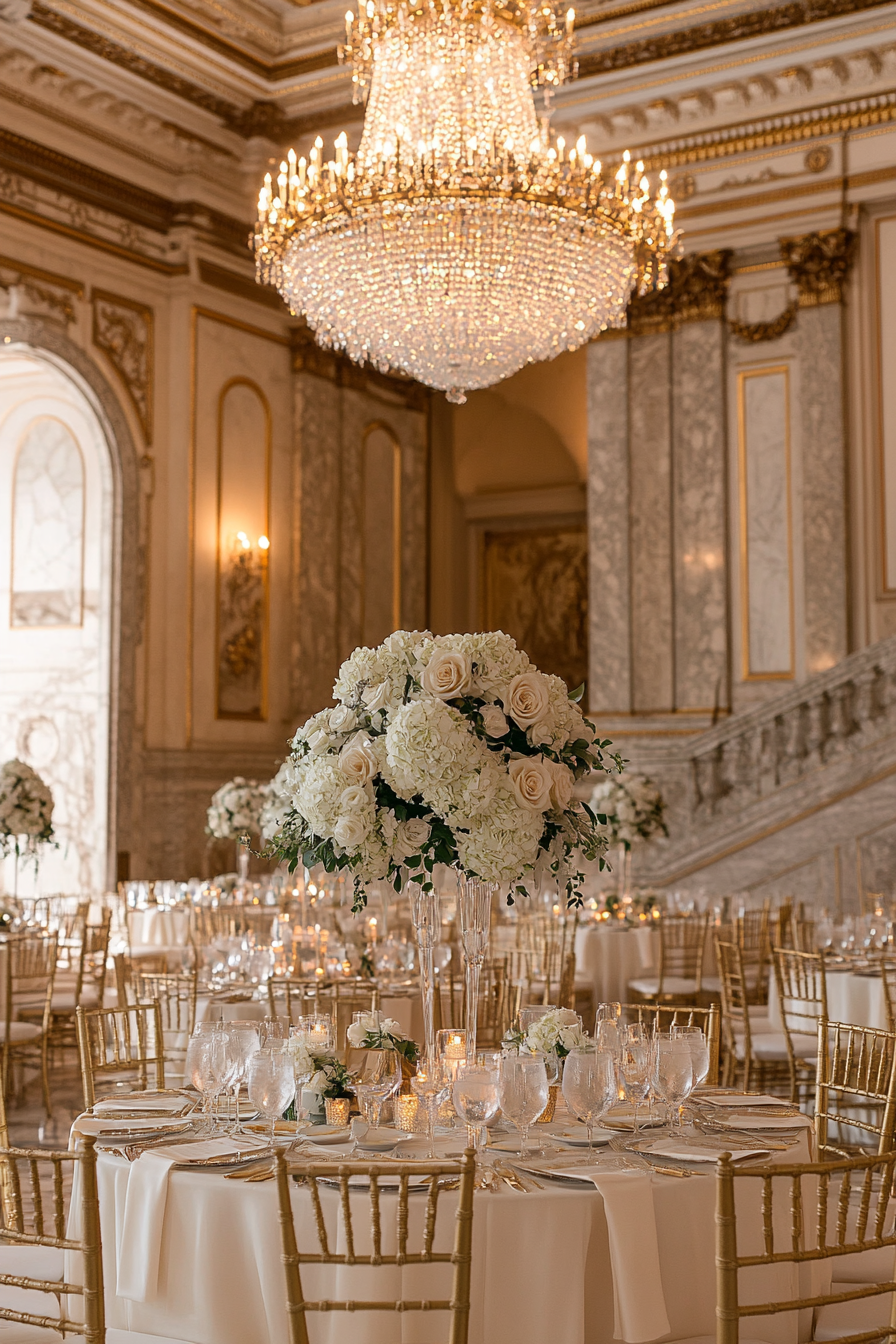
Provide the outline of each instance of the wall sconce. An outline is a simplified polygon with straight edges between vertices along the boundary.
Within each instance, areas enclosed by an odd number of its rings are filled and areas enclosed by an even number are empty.
[[[217,710],[217,718],[263,719],[266,715],[265,698],[265,666],[267,635],[267,576],[270,539],[264,534],[259,535],[254,546],[246,530],[238,530],[232,540],[226,560],[223,556],[219,576]]]

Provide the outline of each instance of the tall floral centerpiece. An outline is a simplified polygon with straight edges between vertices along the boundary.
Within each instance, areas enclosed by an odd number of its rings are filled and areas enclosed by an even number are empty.
[[[630,895],[631,877],[630,861],[632,845],[637,840],[649,841],[658,834],[669,835],[664,816],[665,806],[660,790],[645,774],[627,772],[622,776],[600,780],[591,793],[591,807],[603,825],[609,843],[617,847],[618,895],[621,900]]]
[[[334,687],[335,707],[317,712],[295,735],[290,755],[271,784],[276,799],[268,828],[269,852],[290,863],[347,870],[354,876],[354,911],[364,908],[367,883],[388,878],[400,892],[407,884],[429,900],[429,909],[413,903],[431,939],[434,919],[432,874],[436,863],[453,866],[459,875],[459,926],[478,963],[487,929],[487,908],[481,889],[506,885],[511,893],[527,894],[523,883],[539,862],[548,866],[571,903],[581,899],[581,858],[602,864],[608,841],[590,808],[572,797],[576,781],[595,769],[621,769],[618,757],[611,757],[560,678],[540,673],[510,637],[500,632],[441,636],[399,630],[377,648],[358,648],[341,668]],[[467,1010],[475,1004],[475,986],[468,981]],[[427,1051],[431,1049],[432,1027],[427,1023]]]
[[[54,804],[50,789],[32,768],[18,759],[13,759],[0,766],[0,855],[16,854],[15,879],[17,889],[19,857],[23,854],[31,855],[37,866],[39,846],[53,841],[54,831],[52,823]]]
[[[213,795],[207,811],[206,833],[216,839],[234,840],[237,844],[237,863],[240,880],[245,881],[248,875],[249,852],[241,842],[251,834],[261,835],[263,827],[262,815],[270,799],[270,783],[263,784],[237,776],[220,787]]]

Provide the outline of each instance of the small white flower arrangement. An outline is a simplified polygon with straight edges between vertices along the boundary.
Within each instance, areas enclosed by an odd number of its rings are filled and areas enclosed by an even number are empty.
[[[353,1097],[352,1085],[355,1078],[333,1052],[312,1052],[300,1035],[289,1038],[287,1049],[292,1057],[297,1078],[308,1078],[302,1083],[302,1087],[324,1099],[331,1098]]]
[[[263,821],[269,856],[286,860],[292,870],[299,864],[349,870],[355,878],[355,910],[365,905],[365,883],[388,878],[399,891],[408,880],[430,889],[435,864],[453,865],[466,875],[517,888],[542,858],[564,887],[569,901],[579,901],[583,875],[575,869],[580,858],[602,863],[608,842],[589,807],[572,798],[575,782],[593,770],[622,768],[577,706],[582,687],[571,696],[561,678],[541,674],[510,637],[500,632],[435,637],[428,632],[398,631],[376,649],[360,648],[343,664],[334,687],[335,707],[315,713],[294,736],[291,754],[272,783],[273,799]]]
[[[270,784],[262,784],[238,776],[226,783],[214,793],[207,811],[206,833],[217,839],[238,839],[251,832],[260,833],[262,828],[262,813],[270,798]]]
[[[519,1031],[509,1033],[502,1042],[505,1049],[517,1053],[553,1053],[564,1059],[572,1049],[583,1047],[590,1040],[574,1010],[560,1008],[552,1010],[531,1024],[525,1034]]]
[[[621,844],[629,851],[637,838],[648,841],[658,834],[669,835],[664,818],[665,805],[661,792],[646,775],[626,772],[623,776],[599,781],[591,795],[591,807],[604,827],[609,843],[616,845]]]
[[[375,1010],[366,1014],[347,1028],[347,1039],[350,1046],[357,1049],[372,1050],[394,1050],[411,1064],[415,1063],[419,1053],[419,1048],[416,1042],[404,1034],[399,1023],[393,1019],[381,1019],[381,1015]]]
[[[54,804],[50,789],[32,768],[18,759],[13,759],[0,766],[0,852],[4,855],[14,852],[18,855],[23,852],[35,855],[39,846],[52,841],[54,834],[52,819]]]

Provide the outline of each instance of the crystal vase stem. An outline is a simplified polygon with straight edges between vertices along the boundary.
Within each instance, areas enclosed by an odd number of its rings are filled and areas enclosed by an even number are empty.
[[[411,913],[418,949],[421,993],[424,1023],[425,1055],[426,1060],[435,1060],[436,1052],[434,1010],[435,993],[434,946],[441,941],[441,917],[438,893],[433,891],[425,893],[419,885],[412,884],[410,888]]]
[[[481,969],[489,946],[491,899],[498,885],[468,878],[458,872],[457,881],[457,910],[464,961],[465,981],[465,1020],[467,1060],[475,1060],[477,1047],[478,1005]]]

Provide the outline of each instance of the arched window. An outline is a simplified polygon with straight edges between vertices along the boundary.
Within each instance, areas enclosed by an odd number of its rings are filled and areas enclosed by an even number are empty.
[[[12,507],[12,532],[13,540],[10,624],[14,627],[81,626],[83,610],[84,513],[85,484],[83,458],[77,442],[69,427],[56,418],[45,416],[34,419],[25,430],[16,460]]]

